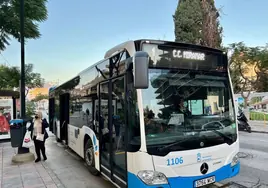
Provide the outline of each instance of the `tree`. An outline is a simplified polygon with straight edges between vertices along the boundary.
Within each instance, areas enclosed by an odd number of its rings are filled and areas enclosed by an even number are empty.
[[[12,36],[20,42],[20,0],[1,0],[0,3],[0,52],[4,50],[9,43]],[[25,14],[24,13],[25,27],[24,32],[25,39],[35,39],[40,38],[41,34],[39,30],[38,24],[46,20],[48,15],[46,5],[47,0],[24,0]]]
[[[268,92],[268,59],[268,46],[264,46],[266,47],[262,47],[260,52],[258,56],[258,62],[259,60],[258,69],[259,71],[257,72],[258,76],[258,81],[255,86],[255,90],[258,92]]]
[[[203,18],[202,33],[203,39],[201,45],[208,46],[214,48],[221,48],[222,40],[222,35],[223,29],[220,25],[219,18],[220,15],[218,10],[216,9],[215,5],[214,0],[202,0],[201,2],[203,10]]]
[[[262,101],[263,97],[264,96],[260,97],[252,97],[250,101],[250,104],[254,104]]]
[[[48,99],[47,100],[49,99],[48,95],[39,94],[31,101],[36,102],[38,102],[44,99]]]
[[[200,0],[180,0],[178,4],[177,9],[174,14],[173,17],[174,22],[175,26],[175,41],[178,42],[183,42],[196,44],[200,44],[200,43],[202,39],[202,35],[200,31],[202,30],[203,13],[201,5]]]
[[[35,107],[36,107],[34,102],[30,101],[26,102],[26,116],[29,117],[33,116],[35,112]]]
[[[180,0],[176,11],[173,17],[175,28],[175,42],[183,42],[202,45],[211,47],[216,48],[220,48],[221,46],[222,38],[221,33],[222,35],[222,26],[221,28],[218,20],[219,16],[219,12],[216,8],[213,0]]]
[[[8,89],[19,88],[20,75],[20,71],[19,67],[13,66],[12,67],[4,65],[0,65],[0,89]],[[42,78],[41,77],[40,73],[37,73],[33,72],[33,65],[31,64],[26,64],[25,67],[25,73],[26,93],[27,96],[29,89],[37,87],[42,87],[44,83],[44,79]]]
[[[260,90],[264,91],[264,87],[267,83],[266,78],[267,80],[268,72],[267,70],[268,66],[268,57],[267,48],[259,47],[248,47],[242,42],[237,43],[229,44],[229,49],[232,54],[230,58],[230,70],[234,91],[236,93],[240,93],[244,100],[244,107],[247,107],[248,99],[252,91],[256,91]]]

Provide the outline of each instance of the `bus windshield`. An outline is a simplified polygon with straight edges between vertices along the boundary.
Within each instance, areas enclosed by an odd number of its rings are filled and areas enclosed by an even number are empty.
[[[190,70],[176,70],[154,69],[149,69],[149,89],[142,89],[142,96],[144,111],[144,120],[146,136],[147,150],[152,153],[159,153],[159,150],[164,153],[172,151],[195,149],[204,147],[208,147],[226,143],[229,145],[236,141],[237,136],[233,103],[231,96],[231,90],[227,75],[225,74],[207,72]],[[170,144],[174,144],[169,147],[165,147]]]
[[[217,68],[221,64],[212,61],[201,69],[190,67],[183,68],[181,61],[175,62],[180,68],[172,66],[172,62],[165,68],[154,66],[151,65],[156,61],[154,56],[155,51],[151,47],[149,52],[151,63],[149,71],[149,88],[142,90],[142,99],[144,114],[144,122],[146,137],[147,150],[150,155],[165,155],[172,151],[188,150],[209,147],[222,144],[231,144],[235,142],[237,138],[236,123],[231,88],[228,76],[228,72],[223,69],[217,72]],[[197,60],[190,64],[198,67]],[[221,59],[216,57],[215,61]],[[224,60],[220,62],[224,65]],[[195,56],[198,59],[203,58]],[[166,61],[171,60],[167,58]]]

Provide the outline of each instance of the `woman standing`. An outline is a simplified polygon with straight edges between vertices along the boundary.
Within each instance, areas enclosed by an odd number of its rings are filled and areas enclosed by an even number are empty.
[[[48,126],[47,120],[46,119],[42,119],[42,112],[38,112],[35,116],[35,120],[33,124],[32,135],[35,147],[35,149],[37,157],[35,161],[35,162],[39,162],[41,159],[40,150],[42,153],[44,161],[45,160],[47,160],[47,157],[45,151],[45,141],[48,137],[48,135],[46,129]]]

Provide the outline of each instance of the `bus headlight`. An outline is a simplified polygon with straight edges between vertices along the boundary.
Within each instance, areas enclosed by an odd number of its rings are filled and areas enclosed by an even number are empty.
[[[237,153],[233,158],[231,163],[231,167],[235,166],[239,161],[239,158]]]
[[[147,170],[142,171],[138,172],[138,176],[145,184],[150,185],[169,184],[168,183],[166,176],[163,173],[155,171]]]

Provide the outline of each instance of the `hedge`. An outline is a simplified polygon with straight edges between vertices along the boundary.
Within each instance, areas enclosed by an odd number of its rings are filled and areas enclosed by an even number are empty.
[[[267,114],[260,112],[250,112],[250,120],[263,120],[268,121],[268,114]]]

